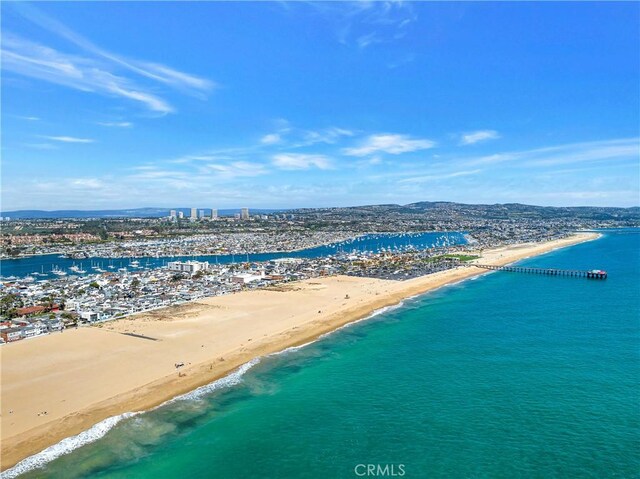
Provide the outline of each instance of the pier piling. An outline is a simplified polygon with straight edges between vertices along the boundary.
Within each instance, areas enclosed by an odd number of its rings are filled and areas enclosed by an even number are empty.
[[[590,279],[598,279],[602,280],[607,278],[607,272],[602,270],[573,270],[550,268],[538,268],[514,266],[502,266],[478,264],[471,264],[470,266],[491,270],[533,274],[542,274],[556,276],[561,276],[578,277]]]

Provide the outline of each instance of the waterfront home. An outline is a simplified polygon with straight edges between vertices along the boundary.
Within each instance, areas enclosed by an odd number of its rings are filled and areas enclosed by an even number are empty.
[[[34,324],[29,324],[31,325],[23,326],[20,330],[22,335],[24,339],[34,337],[39,335],[42,334],[40,325]]]
[[[98,321],[99,317],[99,316],[98,312],[90,311],[83,311],[78,313],[80,317],[83,322],[94,322]]]
[[[263,276],[247,273],[240,273],[242,274],[233,275],[231,279],[232,283],[244,284],[248,284],[253,282],[262,280]]]
[[[46,325],[48,331],[59,331],[63,329],[64,325],[60,317],[57,317],[53,319],[47,319],[42,322]]]
[[[23,337],[20,328],[5,328],[0,331],[0,335],[5,342],[11,342],[21,340]]]

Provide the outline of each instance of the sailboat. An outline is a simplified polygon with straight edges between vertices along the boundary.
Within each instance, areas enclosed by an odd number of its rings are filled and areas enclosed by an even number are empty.
[[[52,268],[52,273],[58,276],[66,276],[67,274],[67,273],[61,270],[56,266]]]

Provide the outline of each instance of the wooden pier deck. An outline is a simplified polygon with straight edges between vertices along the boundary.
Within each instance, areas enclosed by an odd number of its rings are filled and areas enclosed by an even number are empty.
[[[478,264],[471,264],[468,266],[473,266],[489,270],[503,271],[533,274],[539,274],[557,276],[562,276],[577,277],[591,279],[607,279],[607,272],[600,270],[573,270],[549,268],[540,268],[516,266],[502,266]]]

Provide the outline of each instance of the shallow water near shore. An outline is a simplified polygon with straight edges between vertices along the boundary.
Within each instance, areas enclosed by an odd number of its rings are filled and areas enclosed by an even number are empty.
[[[307,477],[356,477],[357,464],[403,465],[404,477],[637,477],[640,466],[640,390],[639,325],[640,297],[640,230],[607,231],[603,238],[520,262],[529,266],[608,270],[609,278],[604,281],[498,272],[453,285],[405,302],[402,306],[340,330],[302,348],[267,357],[211,387],[177,399],[153,411],[125,418],[99,439],[21,476],[54,478]]]

